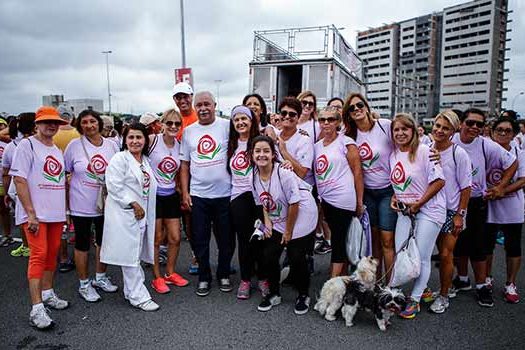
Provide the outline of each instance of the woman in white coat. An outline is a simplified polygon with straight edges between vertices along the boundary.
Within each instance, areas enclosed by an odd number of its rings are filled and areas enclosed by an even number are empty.
[[[130,126],[123,134],[123,151],[118,153],[112,158],[106,171],[106,183],[108,191],[108,196],[106,200],[105,213],[104,232],[101,250],[101,262],[108,264],[121,266],[123,274],[124,288],[124,296],[132,305],[145,311],[156,311],[159,307],[152,299],[144,284],[145,279],[144,272],[140,264],[141,260],[153,265],[155,225],[156,181],[146,156],[149,145],[149,141],[145,127],[138,123]]]

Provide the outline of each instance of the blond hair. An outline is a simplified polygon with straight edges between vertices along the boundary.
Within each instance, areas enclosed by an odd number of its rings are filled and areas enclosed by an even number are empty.
[[[174,107],[163,112],[161,120],[162,123],[166,123],[164,122],[171,117],[174,117],[180,121],[182,121],[182,117],[180,113],[176,110],[175,111]]]
[[[453,126],[454,131],[460,130],[459,129],[461,123],[458,116],[457,115],[453,110],[449,109],[443,111],[436,115],[434,119],[434,123],[440,118],[442,118],[449,122],[449,124]]]
[[[419,146],[419,140],[416,122],[410,114],[403,113],[399,113],[394,116],[391,125],[391,131],[393,136],[393,131],[396,123],[400,123],[412,130],[412,138],[409,143],[409,161],[414,162],[416,157],[416,153]]]

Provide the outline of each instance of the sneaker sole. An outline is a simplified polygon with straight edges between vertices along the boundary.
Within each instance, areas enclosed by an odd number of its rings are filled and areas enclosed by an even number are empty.
[[[233,288],[221,288],[220,286],[219,290],[224,293],[227,293],[232,292]]]
[[[159,294],[166,294],[170,293],[171,289],[170,291],[168,287],[168,290],[164,291],[160,291],[155,288],[156,287],[151,286],[154,291]]]
[[[271,310],[273,306],[272,304],[271,306],[263,308],[263,307],[258,306],[257,309],[258,311],[263,312],[267,312]]]
[[[514,301],[507,300],[504,296],[503,299],[506,303],[511,304],[517,304],[521,301],[520,300]]]
[[[31,326],[40,331],[44,331],[53,329],[55,325],[55,323],[53,320],[49,326],[43,328],[37,327],[37,325],[30,321],[29,322],[30,326]]]
[[[246,300],[250,298],[250,296],[248,295],[237,295],[237,299],[242,300]]]
[[[197,290],[196,294],[197,296],[202,297],[208,296],[210,293],[210,291],[204,292],[198,292]]]
[[[299,310],[294,309],[294,313],[297,315],[303,315],[309,312],[309,309],[299,311]]]
[[[185,284],[180,284],[179,282],[179,284],[169,281],[165,280],[165,283],[168,285],[173,285],[177,287],[185,287],[189,285],[190,284],[188,280]]]
[[[478,300],[478,305],[482,306],[483,307],[492,308],[494,305],[494,303],[491,304],[483,303],[479,301]]]

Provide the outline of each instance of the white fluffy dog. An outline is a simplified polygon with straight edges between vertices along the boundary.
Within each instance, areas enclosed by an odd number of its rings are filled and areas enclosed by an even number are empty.
[[[317,311],[327,320],[332,321],[336,320],[336,313],[342,307],[348,284],[352,281],[357,281],[367,290],[373,290],[376,280],[376,273],[378,264],[378,260],[372,257],[364,257],[358,263],[356,271],[350,276],[343,276],[331,278],[323,286],[318,300],[313,309]]]

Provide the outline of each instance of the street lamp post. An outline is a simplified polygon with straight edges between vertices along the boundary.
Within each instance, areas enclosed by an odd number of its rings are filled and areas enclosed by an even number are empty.
[[[186,63],[185,44],[185,40],[184,21],[184,9],[183,0],[180,0],[180,5],[181,25],[181,44],[182,64],[182,68],[186,68]]]
[[[217,79],[216,81],[215,79],[215,83],[217,83],[217,111],[220,116],[220,107],[219,103],[220,95],[220,85],[222,81],[221,79]]]
[[[106,51],[102,51],[102,52],[106,57],[106,62],[107,80],[108,98],[109,114],[111,117],[111,97],[110,86],[109,67],[109,54],[111,54],[113,52],[110,50]]]
[[[519,93],[515,95],[512,101],[511,107],[513,111],[514,109],[514,107],[516,99],[521,95],[524,95],[525,93],[524,91],[520,91]]]

